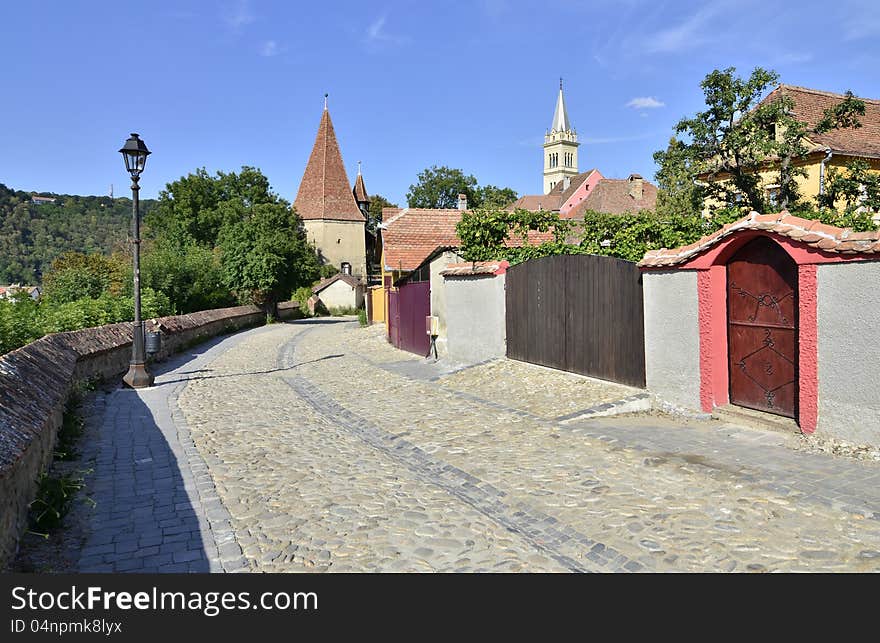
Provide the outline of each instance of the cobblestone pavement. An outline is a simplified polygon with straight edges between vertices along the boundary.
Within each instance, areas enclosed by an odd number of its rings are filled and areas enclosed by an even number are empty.
[[[99,449],[97,483],[107,505],[90,529],[80,568],[124,570],[333,571],[880,571],[880,464],[794,450],[794,436],[703,420],[676,420],[647,414],[569,422],[579,411],[632,394],[632,389],[507,360],[454,369],[394,350],[381,339],[382,327],[360,329],[355,322],[311,321],[266,326],[223,340],[193,359],[172,363],[149,392],[118,391],[108,399],[103,424],[114,427],[114,438]],[[138,427],[145,423],[154,439],[145,443]],[[112,550],[100,550],[103,540],[114,543]],[[166,531],[163,520],[179,522]]]

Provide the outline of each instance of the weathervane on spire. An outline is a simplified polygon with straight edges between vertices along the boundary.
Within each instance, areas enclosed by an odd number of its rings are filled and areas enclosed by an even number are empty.
[[[360,175],[361,175],[361,165],[362,161],[359,160],[357,163],[358,163],[358,169],[357,174]]]
[[[328,98],[329,94],[325,92],[324,97],[324,110],[326,111],[328,108]]]
[[[561,91],[563,88],[563,79],[564,78],[560,77],[560,80],[559,87]]]

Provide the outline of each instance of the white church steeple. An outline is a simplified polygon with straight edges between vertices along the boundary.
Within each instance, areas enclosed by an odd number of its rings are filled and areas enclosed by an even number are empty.
[[[579,145],[576,131],[571,127],[564,101],[562,77],[560,80],[559,91],[551,127],[545,134],[544,153],[544,194],[549,193],[556,184],[568,177],[570,178],[578,174],[578,166],[577,149]]]

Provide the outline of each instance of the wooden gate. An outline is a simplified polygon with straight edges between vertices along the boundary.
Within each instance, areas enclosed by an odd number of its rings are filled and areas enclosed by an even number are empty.
[[[727,263],[728,336],[730,385],[730,401],[735,404],[794,418],[797,412],[797,312],[798,308],[796,263],[776,243],[765,237],[760,237],[743,246]]]
[[[644,328],[642,283],[640,272],[634,263],[611,257],[588,255],[564,255],[534,259],[510,268],[506,278],[506,309],[507,357],[644,388],[645,383]]]
[[[430,346],[430,336],[426,334],[425,317],[430,315],[430,281],[405,283],[395,290],[389,292],[389,337],[391,342],[395,347],[424,356],[428,354]]]

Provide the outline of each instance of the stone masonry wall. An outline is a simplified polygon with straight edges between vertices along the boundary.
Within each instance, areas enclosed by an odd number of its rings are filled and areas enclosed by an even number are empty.
[[[4,568],[15,554],[20,536],[27,525],[28,506],[36,495],[38,475],[51,463],[56,436],[71,388],[77,382],[97,377],[108,378],[119,376],[126,371],[131,355],[131,323],[122,323],[49,335],[0,357],[0,569]],[[159,329],[162,333],[162,351],[152,358],[160,360],[184,348],[216,335],[265,322],[265,313],[256,306],[242,306],[161,318],[146,322],[146,331]],[[296,315],[298,307],[294,301],[278,304],[278,318],[289,319]]]

